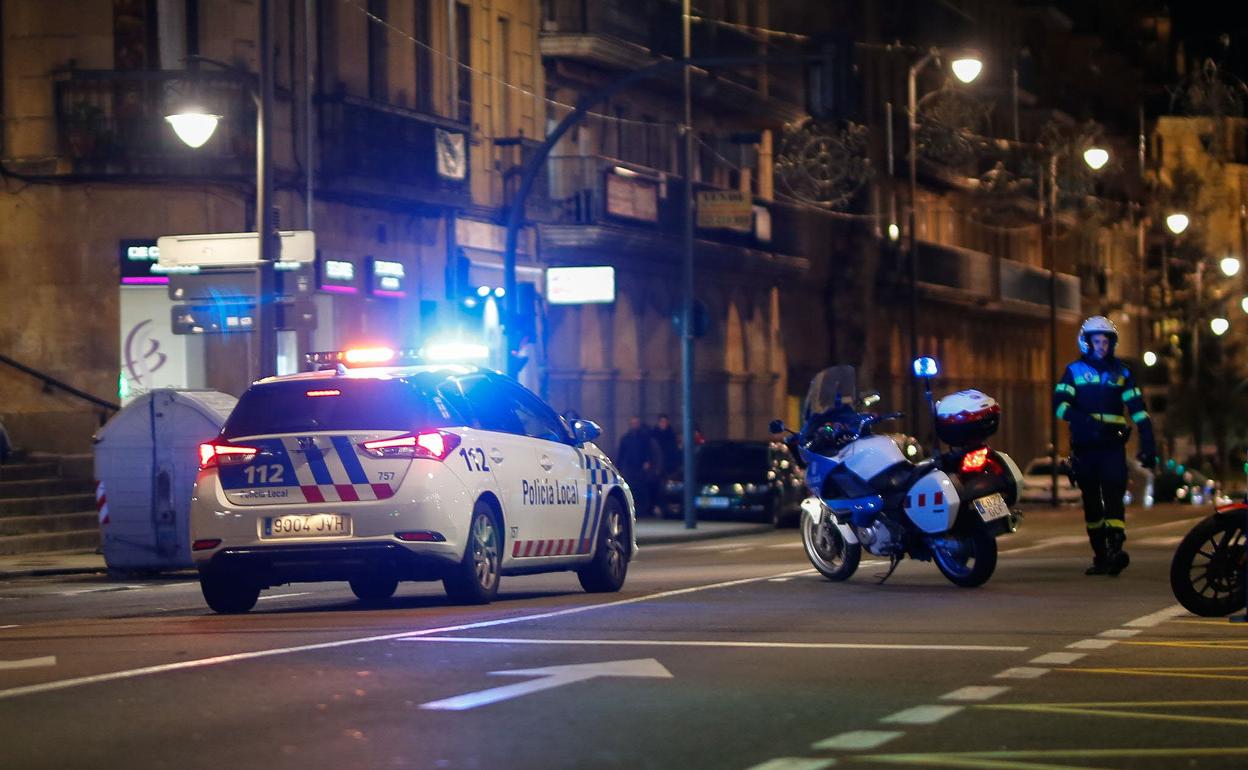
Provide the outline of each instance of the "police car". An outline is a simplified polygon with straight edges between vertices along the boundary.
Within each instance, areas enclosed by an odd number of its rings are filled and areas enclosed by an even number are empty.
[[[497,595],[501,576],[572,570],[589,593],[619,591],[636,548],[634,506],[630,490],[612,463],[592,441],[602,432],[592,421],[567,422],[532,392],[497,372],[467,366],[389,365],[395,351],[375,349],[310,355],[323,370],[266,378],[249,386],[214,441],[199,445],[200,463],[191,509],[192,553],[207,604],[218,613],[250,611],[262,589],[290,582],[347,580],[358,599],[371,603],[390,598],[400,580],[441,580],[450,598],[461,603],[487,603]]]

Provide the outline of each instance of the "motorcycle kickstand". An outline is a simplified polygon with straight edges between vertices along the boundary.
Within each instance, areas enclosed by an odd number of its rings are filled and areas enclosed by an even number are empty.
[[[887,571],[879,578],[878,585],[882,585],[893,573],[902,561],[902,556],[893,553],[890,557],[890,565]]]

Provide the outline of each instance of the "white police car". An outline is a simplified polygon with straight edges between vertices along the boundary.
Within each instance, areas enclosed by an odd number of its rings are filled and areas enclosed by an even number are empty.
[[[453,601],[485,604],[497,595],[501,575],[573,570],[587,592],[619,591],[636,548],[634,507],[630,490],[612,463],[593,442],[601,429],[584,419],[569,425],[549,406],[515,381],[493,371],[461,366],[345,366],[351,361],[385,361],[386,350],[314,355],[318,363],[335,362],[333,369],[267,378],[250,385],[215,440],[200,446],[200,465],[191,508],[192,553],[207,604],[218,613],[247,612],[263,588],[290,582],[347,580],[358,599],[378,602],[392,596],[400,580],[441,580]]]

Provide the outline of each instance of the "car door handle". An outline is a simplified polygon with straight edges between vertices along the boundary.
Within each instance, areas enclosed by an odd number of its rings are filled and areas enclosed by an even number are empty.
[[[496,464],[501,464],[504,459],[503,455],[499,450],[495,449],[490,449],[490,459]]]
[[[543,469],[547,471],[551,470],[553,466],[553,462],[548,456],[544,455],[540,457],[540,464]]]

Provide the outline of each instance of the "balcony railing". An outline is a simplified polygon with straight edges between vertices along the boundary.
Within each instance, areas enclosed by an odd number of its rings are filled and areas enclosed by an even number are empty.
[[[86,174],[214,175],[254,175],[255,127],[255,106],[243,83],[235,77],[217,72],[181,71],[98,71],[72,70],[60,74],[54,84],[58,153],[72,164],[72,173]],[[164,118],[190,104],[223,117],[213,137],[203,146],[193,150],[178,139]]]
[[[322,98],[320,106],[320,135],[323,149],[318,173],[328,179],[351,177],[381,180],[414,186],[428,191],[459,194],[466,190],[471,171],[469,164],[469,126],[451,120],[345,95]],[[438,131],[462,137],[462,153],[457,154],[453,145],[439,146]],[[439,152],[444,153],[443,171],[462,165],[462,179],[439,173]]]

